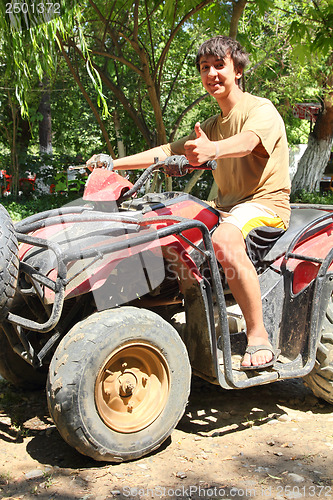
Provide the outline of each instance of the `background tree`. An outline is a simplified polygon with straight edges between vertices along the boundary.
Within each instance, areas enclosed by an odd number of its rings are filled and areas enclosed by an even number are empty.
[[[51,22],[39,25],[32,30],[14,31],[9,25],[4,14],[0,19],[0,31],[3,36],[2,56],[8,58],[11,72],[11,88],[23,115],[30,108],[30,129],[35,135],[31,145],[35,144],[37,121],[31,118],[41,116],[37,112],[41,91],[37,83],[48,77],[52,114],[52,144],[54,152],[80,153],[84,158],[97,150],[106,149],[113,155],[130,154],[187,134],[197,120],[201,121],[219,111],[213,100],[204,93],[194,63],[196,47],[205,39],[216,34],[228,34],[238,38],[250,53],[251,62],[244,79],[244,90],[272,99],[285,120],[290,143],[303,141],[305,125],[291,115],[294,103],[314,98],[319,91],[323,105],[322,112],[312,133],[316,143],[323,130],[330,136],[331,70],[332,8],[328,1],[278,0],[274,2],[269,0],[245,1],[180,0],[176,3],[170,0],[138,0],[124,4],[118,0],[87,0],[75,9],[65,11]],[[202,174],[199,185],[192,188],[200,174],[196,173],[190,180],[185,178],[176,181],[181,189],[194,189],[193,193],[207,196],[212,177],[207,173]],[[331,143],[329,138],[325,143],[325,155],[320,153],[321,165],[326,164],[326,153],[330,151]],[[300,167],[298,176],[302,187],[309,177]],[[317,54],[309,63],[307,58],[315,49]],[[311,162],[317,166],[317,181],[320,175],[319,161]],[[309,151],[314,148],[309,139]],[[3,114],[3,99],[0,105]]]
[[[89,44],[91,61],[103,84],[103,91],[112,107],[116,109],[119,117],[119,105],[131,120],[143,138],[148,148],[165,143],[174,135],[179,125],[179,114],[183,112],[185,102],[196,100],[198,93],[197,81],[194,86],[190,84],[194,69],[192,66],[189,74],[188,58],[194,42],[192,29],[196,15],[213,2],[209,0],[193,1],[184,0],[176,3],[168,1],[137,0],[125,10],[119,1],[111,1],[89,0],[83,15],[90,19],[89,30]],[[76,36],[60,41],[62,52],[78,85],[82,88],[80,72],[86,63],[86,56],[82,51]],[[92,98],[86,92],[85,96],[90,107],[96,113]],[[75,67],[69,57],[70,50],[74,50],[77,63]],[[110,153],[114,156],[110,141],[106,138],[106,143]],[[101,118],[97,118],[102,128],[106,129]],[[133,151],[133,144],[127,144],[128,151]],[[171,189],[171,179],[168,179],[168,188]],[[195,99],[190,97],[194,89]],[[78,62],[81,58],[81,67]]]
[[[328,162],[332,150],[333,136],[333,3],[329,0],[313,0],[309,2],[299,2],[297,16],[291,24],[289,31],[294,52],[310,70],[320,90],[319,97],[321,108],[313,130],[309,135],[307,148],[300,161],[297,172],[293,180],[293,192],[302,189],[309,191],[318,190],[320,181]]]

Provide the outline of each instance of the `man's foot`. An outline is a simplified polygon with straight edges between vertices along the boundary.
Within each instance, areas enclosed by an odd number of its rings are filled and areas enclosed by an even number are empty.
[[[265,344],[253,345],[248,345],[245,352],[241,365],[240,370],[253,370],[267,368],[273,365],[277,358],[281,350],[274,350],[270,343],[269,344]]]

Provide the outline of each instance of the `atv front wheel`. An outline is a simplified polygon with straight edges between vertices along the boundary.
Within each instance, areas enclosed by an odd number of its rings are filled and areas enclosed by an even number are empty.
[[[15,293],[18,276],[19,261],[18,254],[18,244],[13,224],[7,210],[0,204],[0,320],[3,320],[7,316],[10,305]]]
[[[322,334],[317,351],[315,366],[311,372],[304,379],[307,386],[312,390],[314,394],[330,403],[333,403],[333,294],[331,294],[324,319],[323,318]]]
[[[73,327],[60,343],[51,362],[47,386],[49,411],[60,433],[67,443],[75,448],[81,453],[101,461],[117,462],[139,458],[154,450],[171,434],[184,412],[190,389],[191,370],[186,349],[176,330],[163,319],[151,311],[126,306],[96,313]]]

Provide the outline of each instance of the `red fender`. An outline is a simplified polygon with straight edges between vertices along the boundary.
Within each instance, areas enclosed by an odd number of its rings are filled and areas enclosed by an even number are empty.
[[[99,168],[92,171],[88,179],[84,190],[83,199],[89,201],[116,201],[126,192],[133,187],[133,184],[126,179],[115,172],[108,170]]]

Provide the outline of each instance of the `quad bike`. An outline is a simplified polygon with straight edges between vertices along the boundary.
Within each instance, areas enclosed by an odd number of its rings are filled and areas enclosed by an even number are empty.
[[[246,371],[240,370],[240,360],[246,345],[244,319],[228,288],[227,282],[214,254],[211,237],[219,222],[219,213],[208,204],[190,195],[179,192],[152,193],[135,197],[154,170],[164,168],[157,158],[134,185],[107,167],[94,169],[88,179],[82,200],[72,205],[31,216],[13,226],[7,212],[1,207],[0,338],[0,374],[10,382],[28,388],[40,387],[46,382],[49,411],[59,432],[68,444],[96,460],[117,462],[139,458],[157,448],[171,433],[184,413],[190,390],[191,373],[226,389],[243,389],[284,379],[302,377],[317,396],[333,404],[333,206],[293,206],[289,229],[281,235],[271,228],[252,230],[246,241],[249,255],[257,268],[262,294],[264,320],[272,346],[282,352],[271,368]],[[187,167],[185,157],[170,157],[167,164],[184,173]],[[212,163],[199,168],[215,168]]]

